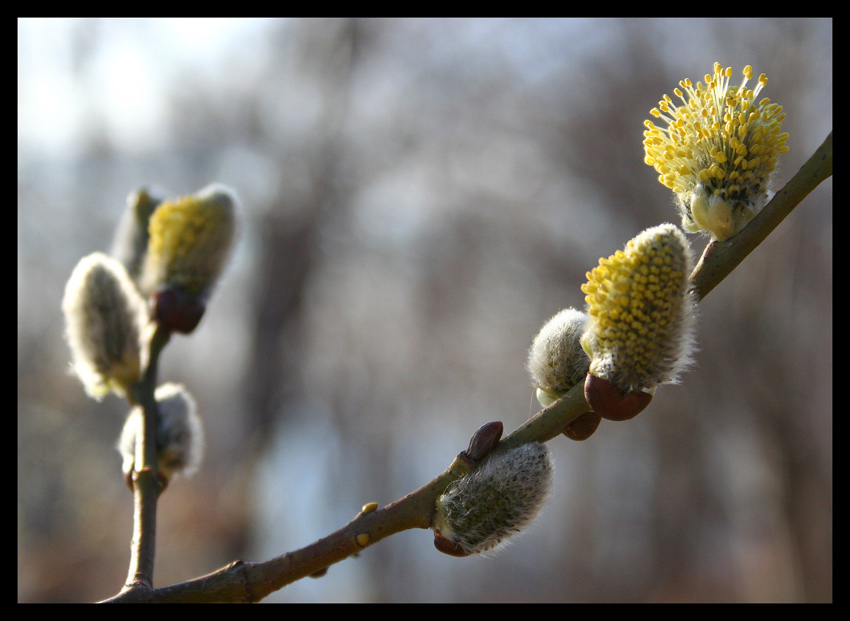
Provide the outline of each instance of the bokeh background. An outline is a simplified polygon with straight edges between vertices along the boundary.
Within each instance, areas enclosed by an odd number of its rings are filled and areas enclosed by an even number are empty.
[[[185,383],[200,405],[208,440],[201,473],[173,483],[160,502],[155,584],[169,584],[207,573],[236,559],[261,560],[302,547],[347,523],[365,502],[390,503],[442,472],[480,424],[501,419],[510,432],[536,410],[524,365],[527,348],[542,323],[564,306],[582,306],[584,273],[645,227],[676,219],[670,193],[643,162],[641,121],[681,78],[701,79],[716,62],[770,76],[764,95],[785,106],[790,152],[780,160],[776,186],[788,181],[832,129],[833,22],[827,19],[591,19],[228,19],[26,19],[18,21],[18,600],[40,602],[97,600],[116,594],[126,577],[133,506],[114,447],[128,406],[112,395],[95,404],[71,375],[60,306],[64,285],[79,257],[108,249],[128,192],[146,184],[179,196],[218,180],[236,189],[243,203],[240,245],[198,331],[174,338],[162,357],[161,380]],[[649,409],[629,423],[604,423],[588,442],[550,441],[557,469],[554,495],[535,524],[493,558],[451,558],[434,550],[430,530],[400,533],[335,566],[323,578],[298,581],[266,600],[285,602],[820,602],[832,600],[832,184],[829,178],[700,306],[698,363],[680,385],[661,388]],[[691,236],[699,253],[706,239]]]

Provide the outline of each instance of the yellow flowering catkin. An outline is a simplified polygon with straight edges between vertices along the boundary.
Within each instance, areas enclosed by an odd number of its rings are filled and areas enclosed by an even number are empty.
[[[694,302],[688,290],[688,277],[694,263],[687,239],[675,225],[667,223],[647,229],[628,242],[624,249],[607,258],[600,259],[597,267],[587,273],[587,282],[582,287],[588,307],[588,326],[582,338],[582,344],[590,357],[590,374],[613,383],[623,394],[635,391],[650,391],[659,384],[675,381],[678,373],[689,363],[693,339]]]
[[[754,74],[751,65],[743,69],[744,80],[737,86],[729,86],[733,70],[714,63],[714,75],[704,75],[705,85],[685,78],[673,92],[683,104],[677,106],[667,94],[650,113],[667,127],[658,127],[650,120],[645,121],[644,141],[645,163],[655,168],[660,182],[675,193],[684,229],[688,232],[705,231],[714,240],[723,241],[738,232],[760,211],[770,198],[769,183],[780,155],[788,151],[786,144],[789,134],[781,132],[781,124],[785,117],[782,107],[765,98],[756,103],[756,99],[767,82],[767,77],[761,73],[752,90],[746,86]]]
[[[149,220],[149,241],[142,279],[142,288],[149,294],[164,288],[177,288],[184,294],[206,300],[229,258],[235,238],[236,224],[236,199],[231,190],[219,185],[212,185],[193,195],[174,200],[164,201],[157,206]]]

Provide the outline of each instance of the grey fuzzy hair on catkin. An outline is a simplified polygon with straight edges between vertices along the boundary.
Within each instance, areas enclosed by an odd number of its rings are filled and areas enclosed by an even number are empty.
[[[536,517],[549,495],[552,481],[553,463],[547,447],[542,443],[532,442],[507,451],[493,453],[472,473],[449,486],[438,502],[438,512],[443,535],[468,553],[494,552],[504,544],[508,538],[522,530]]]

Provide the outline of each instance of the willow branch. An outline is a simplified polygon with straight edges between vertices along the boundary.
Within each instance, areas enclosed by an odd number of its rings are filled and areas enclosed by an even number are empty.
[[[264,562],[250,562],[236,561],[210,574],[185,582],[162,588],[138,588],[126,590],[106,602],[146,602],[256,602],[288,584],[317,573],[383,539],[404,530],[430,527],[437,500],[447,486],[467,472],[470,467],[458,456],[442,474],[417,490],[383,508],[370,513],[360,513],[346,526],[308,546]],[[500,442],[496,450],[505,450],[532,441],[544,442],[559,435],[567,424],[589,409],[584,398],[582,385],[578,384],[560,399],[538,413]]]
[[[445,472],[417,490],[381,509],[368,513],[361,512],[346,526],[306,547],[263,562],[250,562],[236,561],[210,574],[183,583],[156,589],[135,589],[122,592],[106,602],[256,602],[290,583],[321,572],[336,563],[391,535],[408,529],[429,527],[436,500],[450,482],[462,476],[470,467],[457,457]]]
[[[319,575],[330,566],[395,533],[414,528],[430,528],[437,499],[448,486],[471,468],[458,456],[442,474],[417,490],[381,509],[368,513],[361,512],[349,524],[308,546],[264,562],[236,561],[210,574],[185,582],[161,588],[127,588],[107,602],[255,602],[291,583],[311,575]],[[690,277],[699,301],[718,284],[821,182],[832,174],[832,132],[822,145],[794,177],[742,231],[724,243],[710,243]],[[579,383],[555,403],[540,411],[502,440],[494,450],[507,450],[531,441],[546,442],[561,434],[568,424],[590,409],[584,397],[583,383]]]

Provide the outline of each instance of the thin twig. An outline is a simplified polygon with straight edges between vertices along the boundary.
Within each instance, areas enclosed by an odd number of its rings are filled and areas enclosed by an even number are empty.
[[[132,477],[134,497],[134,523],[130,565],[125,589],[152,588],[155,553],[157,501],[162,488],[157,473],[156,435],[159,413],[154,393],[156,388],[158,361],[161,352],[170,338],[169,332],[156,328],[151,337],[150,341],[148,366],[142,379],[134,388],[131,400],[143,408],[143,433],[137,436],[136,459]]]

